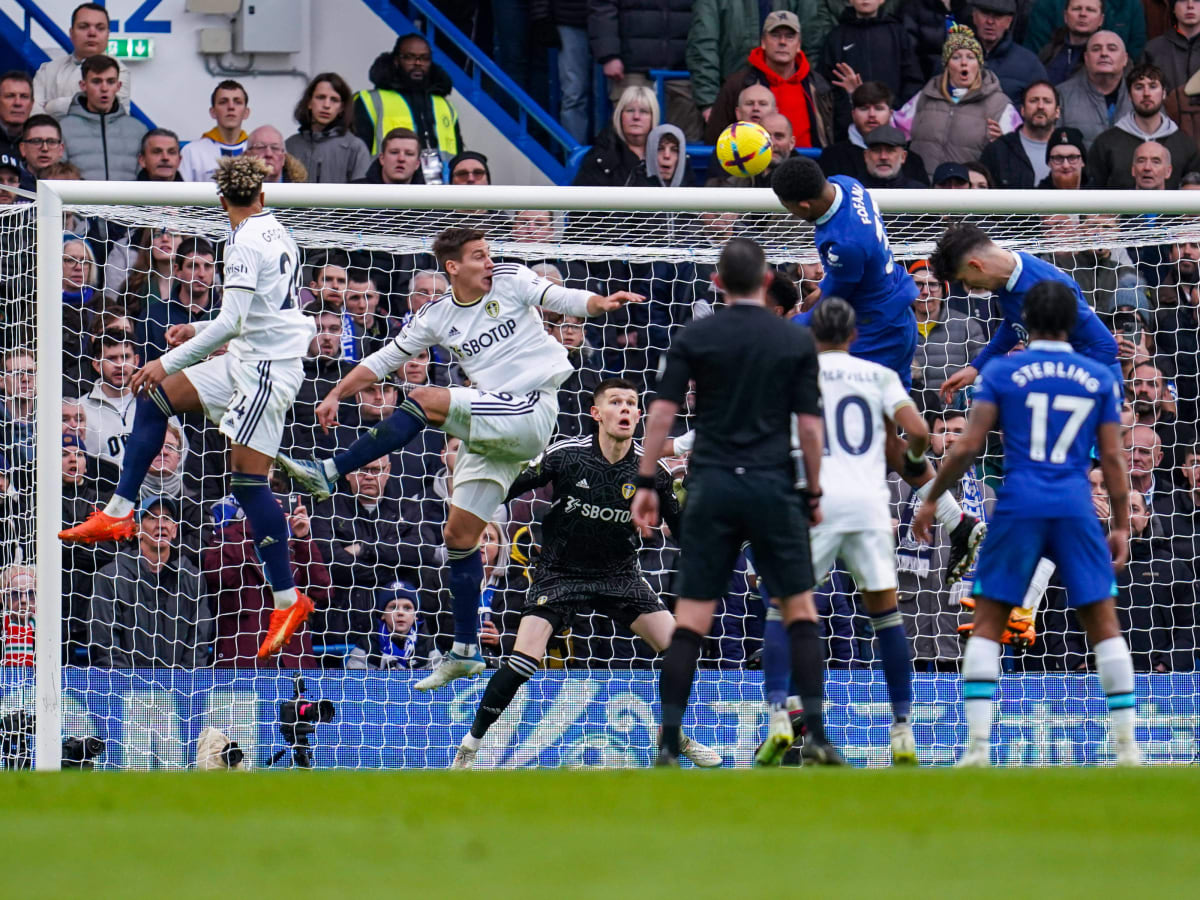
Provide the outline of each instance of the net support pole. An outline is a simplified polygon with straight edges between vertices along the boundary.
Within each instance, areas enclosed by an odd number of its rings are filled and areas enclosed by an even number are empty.
[[[56,182],[38,182],[36,278],[36,431],[35,528],[37,604],[35,637],[36,717],[35,765],[40,772],[61,770],[62,726],[62,550],[58,534],[62,518],[61,421],[62,385],[62,261],[63,223],[62,200],[50,187]]]

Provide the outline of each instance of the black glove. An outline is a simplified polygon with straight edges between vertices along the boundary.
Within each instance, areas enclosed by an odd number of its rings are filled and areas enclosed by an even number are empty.
[[[919,477],[925,473],[927,469],[927,460],[923,454],[915,461],[906,450],[903,456],[902,465],[902,474],[907,477],[912,478]]]

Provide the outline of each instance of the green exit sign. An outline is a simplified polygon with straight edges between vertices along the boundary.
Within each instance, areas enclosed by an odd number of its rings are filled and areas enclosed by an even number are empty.
[[[129,59],[149,59],[153,57],[154,43],[152,39],[145,39],[116,38],[108,40],[107,55],[114,58]]]

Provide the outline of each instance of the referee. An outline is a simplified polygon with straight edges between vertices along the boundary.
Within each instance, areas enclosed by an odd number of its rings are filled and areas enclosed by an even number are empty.
[[[649,415],[632,509],[634,521],[645,535],[660,518],[654,472],[668,432],[686,395],[690,379],[695,381],[697,420],[688,497],[683,512],[676,629],[664,659],[660,683],[662,726],[657,765],[678,765],[682,724],[704,635],[709,632],[717,600],[725,594],[740,547],[749,540],[757,570],[788,626],[793,683],[801,696],[810,759],[839,758],[826,739],[823,726],[823,656],[812,590],[814,584],[807,528],[821,520],[819,474],[824,434],[816,349],[808,329],[782,323],[764,304],[770,277],[762,248],[752,240],[734,237],[722,250],[714,282],[725,294],[726,306],[710,317],[692,321],[672,342]],[[804,462],[806,489],[799,491],[792,453],[793,415]]]

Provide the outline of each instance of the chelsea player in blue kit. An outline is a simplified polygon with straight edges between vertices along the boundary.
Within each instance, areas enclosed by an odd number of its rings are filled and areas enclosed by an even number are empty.
[[[855,311],[857,335],[848,352],[896,371],[906,391],[911,391],[913,359],[917,344],[917,327],[912,305],[919,292],[909,272],[894,261],[885,227],[876,203],[861,183],[847,176],[833,176],[827,179],[817,163],[808,157],[791,157],[779,166],[771,184],[780,201],[790,213],[815,225],[814,238],[825,273],[817,291],[804,298],[805,311],[792,318],[805,326],[814,307],[825,297],[838,297],[848,302]],[[953,585],[971,568],[977,547],[986,533],[986,526],[974,516],[964,514],[954,497],[946,492],[938,503],[937,518],[950,537],[946,582]],[[905,455],[903,442],[894,434],[888,437],[887,463],[924,497],[933,481],[933,470],[923,455],[913,458]]]
[[[1001,636],[1012,609],[1021,604],[1038,559],[1043,555],[1056,564],[1068,598],[1090,641],[1110,714],[1110,734],[1118,765],[1140,765],[1142,756],[1133,734],[1136,717],[1133,664],[1116,616],[1114,569],[1122,568],[1127,558],[1130,514],[1127,479],[1120,433],[1121,384],[1114,379],[1107,365],[1074,351],[1067,338],[1078,329],[1076,293],[1059,279],[1034,284],[1024,297],[1024,325],[1028,330],[1028,350],[1006,357],[997,357],[987,364],[971,410],[967,430],[940,467],[929,495],[913,519],[912,530],[919,539],[928,540],[936,498],[953,486],[985,447],[988,432],[998,427],[1003,435],[1006,476],[976,570],[973,591],[976,603],[973,635],[965,650],[962,668],[964,702],[968,727],[968,746],[957,765],[975,767],[990,766],[993,701],[1000,669]],[[1093,507],[1088,476],[1093,445],[1098,447],[1103,478],[1111,500],[1112,522],[1106,539]]]
[[[1022,251],[1010,251],[994,243],[983,230],[973,224],[953,225],[944,232],[930,260],[936,278],[946,283],[958,281],[970,289],[995,292],[1002,312],[1003,321],[991,339],[970,364],[947,378],[941,389],[942,398],[948,402],[957,391],[970,385],[990,360],[1006,354],[1027,337],[1022,320],[1022,308],[1027,292],[1035,285],[1046,280],[1056,281],[1068,287],[1075,297],[1076,319],[1067,339],[1076,352],[1109,367],[1120,384],[1122,376],[1118,361],[1116,340],[1088,305],[1077,283],[1054,265]]]

